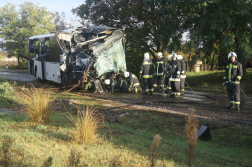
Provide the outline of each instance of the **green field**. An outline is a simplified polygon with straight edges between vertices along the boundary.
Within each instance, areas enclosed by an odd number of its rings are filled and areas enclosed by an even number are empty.
[[[52,93],[57,97],[58,101],[53,104],[53,112],[50,123],[46,125],[34,123],[25,115],[20,112],[17,114],[12,115],[4,113],[0,113],[0,134],[1,138],[0,149],[1,147],[0,165],[4,166],[8,162],[10,166],[112,166],[152,166],[153,152],[150,148],[152,144],[152,140],[157,133],[162,137],[161,142],[156,151],[154,164],[157,166],[175,166],[182,167],[187,166],[187,161],[186,151],[188,147],[186,137],[184,132],[186,121],[186,117],[169,114],[129,109],[125,107],[119,107],[115,110],[109,110],[109,108],[113,108],[115,104],[104,101],[100,101],[93,98],[71,93],[65,93],[61,94],[60,90]],[[243,165],[252,166],[251,156],[252,142],[252,132],[250,127],[209,122],[207,121],[198,121],[199,126],[206,125],[211,128],[212,141],[197,141],[196,154],[196,158],[193,162],[193,166],[215,167],[218,166],[238,166]],[[76,113],[78,106],[93,106],[101,113],[106,113],[105,116],[114,115],[117,121],[112,122],[105,118],[100,124],[100,129],[96,135],[98,140],[89,144],[77,144],[73,139],[73,134],[74,128],[72,122],[63,114],[67,111]],[[23,108],[16,90],[21,90],[27,86],[26,83],[5,82],[1,81],[0,85],[5,85],[0,88],[7,90],[5,94],[1,96],[0,106],[0,110],[7,109],[18,111]],[[214,77],[216,80],[221,76],[223,72],[203,72],[201,73],[188,73],[188,83],[194,88],[199,87],[199,89],[207,87],[204,83],[210,85],[211,89],[218,88],[220,83],[214,82]],[[67,102],[61,103],[59,99],[73,100],[76,104]],[[246,80],[250,81],[251,72]],[[200,80],[202,83],[196,82]]]

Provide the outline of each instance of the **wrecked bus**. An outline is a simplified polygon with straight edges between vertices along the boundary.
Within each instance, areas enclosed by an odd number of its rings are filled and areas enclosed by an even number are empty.
[[[28,49],[28,63],[29,73],[35,75],[36,78],[40,80],[46,80],[55,82],[61,84],[66,87],[66,86],[77,85],[83,89],[98,81],[101,82],[104,78],[109,78],[113,75],[117,74],[121,71],[126,71],[126,66],[124,44],[124,40],[125,36],[122,31],[110,27],[102,26],[93,26],[86,28],[82,27],[72,30],[65,30],[54,33],[29,37]]]

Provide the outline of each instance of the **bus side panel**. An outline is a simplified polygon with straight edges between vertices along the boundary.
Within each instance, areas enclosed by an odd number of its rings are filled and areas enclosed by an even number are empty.
[[[55,82],[61,84],[61,76],[60,67],[60,63],[52,62],[44,62],[44,77],[45,77],[44,79]]]
[[[39,79],[43,79],[43,76],[42,73],[43,75],[42,70],[42,65],[41,61],[37,60],[34,60],[34,73],[36,78]]]

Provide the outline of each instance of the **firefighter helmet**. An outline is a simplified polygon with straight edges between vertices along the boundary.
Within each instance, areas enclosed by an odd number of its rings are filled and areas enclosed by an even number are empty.
[[[166,57],[168,61],[170,61],[172,56],[173,55],[169,55]]]
[[[104,83],[105,85],[109,85],[110,83],[110,79],[105,79]]]
[[[174,53],[173,52],[172,57],[176,57],[177,59],[177,55],[178,54]]]
[[[233,56],[237,58],[237,54],[234,52],[230,52],[228,55],[228,60],[230,57],[234,57]]]
[[[177,59],[180,60],[184,59],[183,58],[182,55],[177,55]]]
[[[129,72],[125,71],[127,72],[124,72],[124,76],[125,78],[129,77]]]
[[[149,59],[149,53],[145,53],[144,55],[144,59]]]
[[[158,52],[156,56],[162,58],[162,53],[160,52]]]

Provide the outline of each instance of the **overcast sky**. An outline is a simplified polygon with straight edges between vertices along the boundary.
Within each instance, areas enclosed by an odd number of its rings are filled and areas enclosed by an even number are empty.
[[[8,2],[14,4],[18,5],[22,4],[26,1],[27,2],[31,2],[35,4],[38,4],[39,7],[46,7],[47,11],[56,12],[60,13],[65,12],[66,17],[70,22],[70,19],[76,19],[76,16],[73,15],[71,11],[73,7],[74,8],[75,8],[79,6],[85,2],[84,0],[0,0],[0,7],[4,7],[2,6],[7,5]]]

